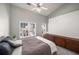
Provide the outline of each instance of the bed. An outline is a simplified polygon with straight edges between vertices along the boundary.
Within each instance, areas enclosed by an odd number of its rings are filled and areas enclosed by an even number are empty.
[[[38,36],[34,37],[30,37],[22,39],[17,42],[19,42],[23,44],[24,45],[17,48],[13,51],[12,55],[51,55],[56,53],[57,51],[56,45],[52,42],[42,37]]]
[[[31,37],[19,40],[13,40],[9,37],[0,37],[0,55],[54,55],[52,54],[61,55],[78,55],[78,54],[65,48],[61,47],[57,45],[57,46],[52,42],[42,37],[38,36],[34,37]]]

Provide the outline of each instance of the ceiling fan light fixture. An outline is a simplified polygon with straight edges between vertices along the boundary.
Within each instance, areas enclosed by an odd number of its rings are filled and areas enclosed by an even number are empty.
[[[32,3],[33,6],[37,6],[37,4],[36,3]]]
[[[37,8],[37,10],[40,14],[41,10],[41,9]]]
[[[39,8],[33,8],[32,11],[39,12],[40,14],[41,10],[40,8]]]
[[[47,8],[43,7],[41,7],[41,9],[48,10]]]

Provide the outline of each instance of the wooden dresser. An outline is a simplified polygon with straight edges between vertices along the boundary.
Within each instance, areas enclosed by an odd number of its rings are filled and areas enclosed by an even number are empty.
[[[63,47],[69,49],[78,53],[79,53],[79,39],[67,37],[62,36],[58,35],[48,34],[49,33],[45,34],[44,33],[43,37],[54,42],[55,44]]]

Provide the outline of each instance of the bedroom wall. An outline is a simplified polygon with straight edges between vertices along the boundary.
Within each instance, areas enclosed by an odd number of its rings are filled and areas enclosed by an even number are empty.
[[[0,36],[8,36],[9,34],[9,5],[7,4],[0,4]]]
[[[48,29],[48,32],[54,34],[64,36],[75,38],[79,38],[79,4],[65,4],[65,5],[61,7],[61,10],[60,8],[57,12],[53,12],[55,13],[51,15],[49,17]],[[64,8],[66,9],[63,9]]]
[[[35,13],[34,13],[31,11],[24,9],[11,5],[10,8],[11,12],[10,10],[10,16],[11,14],[10,19],[10,33],[16,33],[18,39],[19,37],[19,21],[23,21],[32,22],[36,23],[36,35],[41,35],[42,34],[41,29],[41,25],[42,23],[46,23],[46,26],[48,22],[48,18],[39,14]]]

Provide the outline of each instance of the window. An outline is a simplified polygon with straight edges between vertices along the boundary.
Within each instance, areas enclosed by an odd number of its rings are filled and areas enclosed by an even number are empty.
[[[19,34],[20,38],[24,38],[34,36],[36,36],[36,24],[32,22],[20,21],[19,24],[20,25],[19,30]]]

